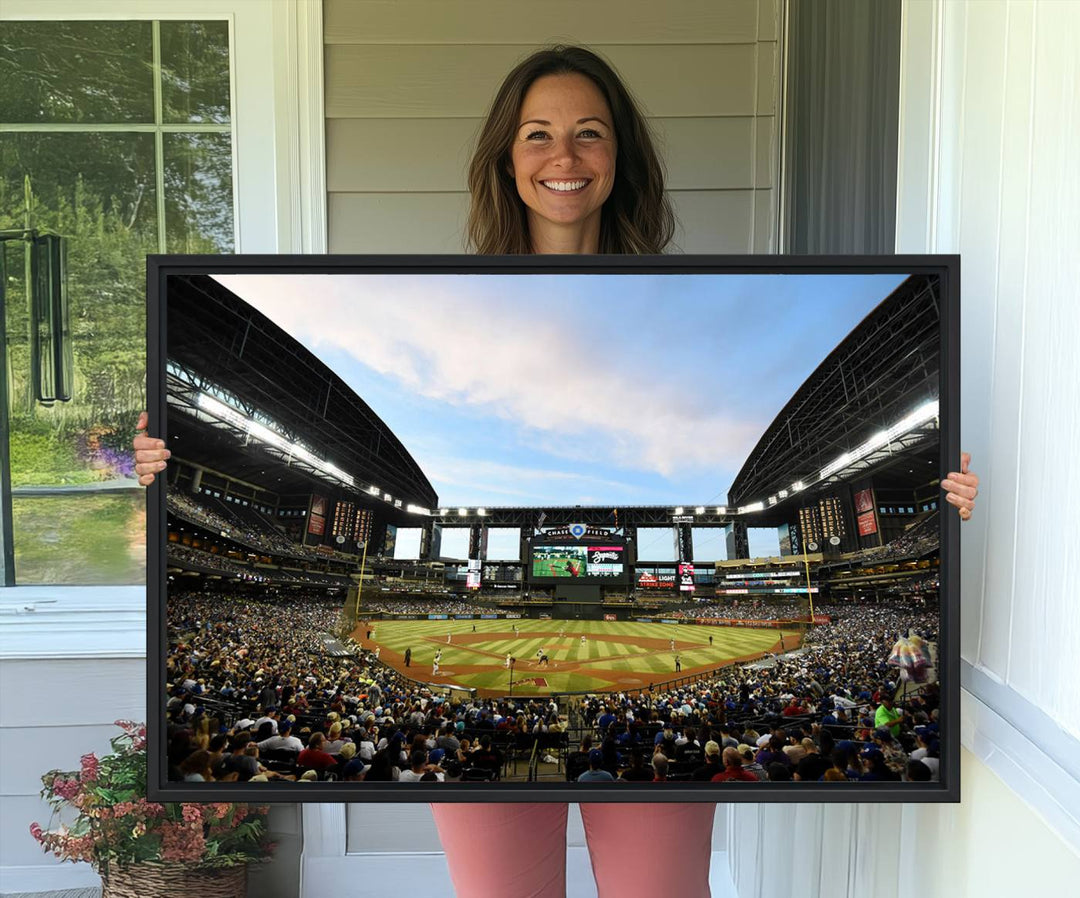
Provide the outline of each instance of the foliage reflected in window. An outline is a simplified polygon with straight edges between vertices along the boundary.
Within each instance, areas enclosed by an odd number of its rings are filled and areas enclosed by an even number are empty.
[[[6,273],[3,316],[9,396],[7,420],[10,439],[17,583],[141,583],[145,578],[145,498],[135,481],[130,446],[136,416],[145,403],[145,255],[157,252],[233,252],[234,244],[232,148],[228,26],[226,22],[138,22],[5,22],[0,37],[0,192],[0,230],[34,229],[67,237],[67,265],[74,366],[73,399],[47,407],[34,401],[30,379],[29,317],[22,241],[4,242]],[[57,132],[55,124],[80,126]]]

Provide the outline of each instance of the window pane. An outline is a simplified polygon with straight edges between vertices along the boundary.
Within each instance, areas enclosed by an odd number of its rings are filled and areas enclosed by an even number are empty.
[[[17,491],[13,500],[16,575],[19,584],[66,584],[70,585],[137,584],[145,581],[145,490],[138,488],[119,493],[99,494],[78,493],[67,495],[20,497]]]
[[[152,27],[150,22],[6,22],[0,30],[0,120],[9,123],[119,123],[154,122],[152,48]]]
[[[47,407],[34,401],[30,379],[28,314],[22,241],[6,241],[5,327],[8,353],[10,438],[16,575],[18,583],[135,583],[144,577],[144,555],[129,548],[142,530],[143,495],[136,489],[129,495],[97,492],[134,485],[130,445],[134,422],[145,401],[145,254],[157,250],[154,178],[154,139],[152,134],[0,134],[0,230],[29,225],[67,237],[68,287],[74,368],[73,400]],[[86,491],[42,496],[42,487]]]
[[[230,119],[230,95],[228,23],[224,21],[190,22],[163,21],[160,26],[162,77],[163,121],[167,123],[228,123]]]
[[[230,134],[164,134],[166,235],[166,251],[170,253],[230,253],[234,246],[232,191],[232,159]]]
[[[232,155],[230,134],[162,135],[151,133],[40,133],[32,129],[43,123],[154,123],[153,25],[150,21],[4,23],[0,44],[0,120],[27,125],[28,130],[0,134],[0,229],[33,228],[67,238],[67,277],[74,370],[73,401],[46,406],[34,401],[30,373],[28,302],[21,240],[4,243],[6,295],[0,320],[8,350],[9,408],[0,411],[11,446],[16,577],[19,583],[96,584],[141,582],[145,576],[145,493],[135,485],[130,445],[137,413],[145,406],[145,255],[159,250],[159,213],[166,219],[170,251],[229,252],[233,247]],[[228,29],[225,22],[181,23],[162,23],[163,101],[173,121],[227,123],[229,119]],[[155,140],[163,139],[164,171],[156,170]],[[164,198],[156,189],[159,175],[167,185]]]

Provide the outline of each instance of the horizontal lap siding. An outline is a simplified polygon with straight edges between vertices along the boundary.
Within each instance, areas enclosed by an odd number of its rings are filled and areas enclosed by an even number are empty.
[[[536,23],[536,7],[502,3],[370,2],[366,0],[330,0],[325,4],[327,177],[331,253],[461,253],[468,200],[464,179],[473,144],[494,91],[509,69],[538,45],[559,41],[589,44],[612,61],[646,109],[668,172],[667,184],[680,219],[673,252],[775,252],[777,126],[779,58],[777,5],[773,2],[656,4],[643,2],[552,3],[544,5],[544,22],[573,22],[573,34],[546,34]]]
[[[91,751],[102,754],[110,751],[109,739],[121,733],[112,723],[117,719],[144,720],[146,715],[145,659],[109,659],[89,658],[73,660],[0,660],[0,760],[0,801],[5,811],[0,817],[0,868],[47,864],[51,862],[28,832],[32,820],[46,826],[52,810],[38,795],[41,775],[52,769],[79,770],[81,755]]]
[[[324,27],[326,44],[467,44],[471,45],[516,44],[531,47],[540,42],[572,41],[589,45],[622,44],[746,43],[757,40],[759,28],[776,40],[772,4],[749,0],[676,0],[664,4],[651,0],[549,0],[541,5],[524,0],[475,0],[467,3],[444,0],[328,0],[324,5]],[[565,32],[556,23],[567,23]]]

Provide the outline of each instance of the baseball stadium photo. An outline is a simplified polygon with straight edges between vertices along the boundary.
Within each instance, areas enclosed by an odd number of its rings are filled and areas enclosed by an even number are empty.
[[[162,790],[267,800],[360,800],[392,788],[396,800],[434,800],[488,785],[541,796],[554,786],[590,790],[651,782],[747,800],[780,789],[790,801],[827,787],[857,801],[898,783],[920,799],[943,782],[940,551],[943,513],[940,426],[942,290],[936,275],[826,271],[794,274],[422,272],[251,273],[224,264],[169,274],[165,283],[167,436],[164,648],[160,663]]]

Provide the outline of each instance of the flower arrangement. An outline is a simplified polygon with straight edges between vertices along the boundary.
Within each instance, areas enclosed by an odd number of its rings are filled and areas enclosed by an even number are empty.
[[[181,864],[207,871],[269,860],[274,846],[269,840],[265,807],[250,809],[246,805],[229,803],[157,803],[146,800],[147,758],[145,725],[116,720],[123,733],[110,741],[114,752],[99,758],[92,754],[83,755],[79,772],[50,771],[42,777],[42,797],[53,807],[53,820],[62,812],[73,808],[77,813],[74,822],[45,831],[37,822],[30,825],[31,835],[48,851],[64,861],[87,861],[106,877],[114,864],[121,869],[140,864]]]

